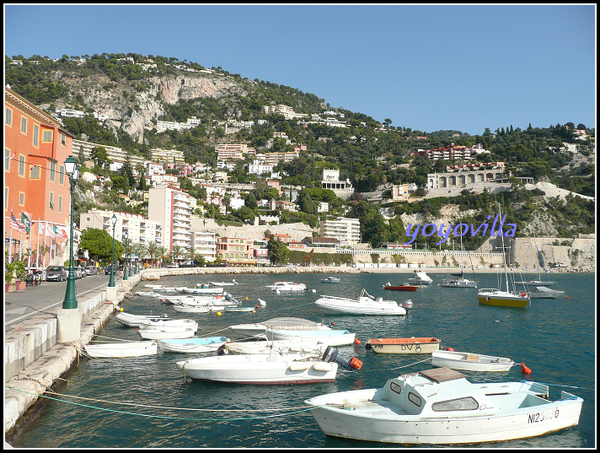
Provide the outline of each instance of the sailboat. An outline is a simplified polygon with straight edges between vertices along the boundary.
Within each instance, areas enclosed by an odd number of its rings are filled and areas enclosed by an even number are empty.
[[[452,278],[444,279],[440,282],[440,286],[444,287],[459,288],[477,288],[478,281],[474,280],[466,279],[464,276],[464,262],[462,254],[463,250],[462,239],[461,235],[461,271],[459,274],[455,274],[451,273],[450,275],[457,278]]]
[[[526,292],[519,292],[513,289],[512,292],[509,287],[509,279],[507,269],[504,242],[504,237],[500,232],[502,240],[503,260],[505,272],[506,290],[502,290],[501,288],[482,288],[478,293],[478,300],[480,304],[516,308],[526,308],[529,303],[530,305],[530,295]]]
[[[539,266],[538,264],[538,279],[536,280],[516,282],[516,284],[520,284],[527,287],[542,287],[549,286],[555,284],[555,282],[549,280],[548,274],[546,269],[542,255],[539,249],[535,240],[535,234],[534,237],[534,243],[536,248]],[[546,275],[546,280],[542,280],[540,269],[541,266],[544,270]]]

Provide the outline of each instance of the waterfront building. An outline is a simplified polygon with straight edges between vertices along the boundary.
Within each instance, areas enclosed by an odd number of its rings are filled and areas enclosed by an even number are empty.
[[[349,179],[342,181],[339,180],[340,172],[338,169],[322,169],[322,179],[321,184],[323,189],[328,189],[333,190],[336,195],[341,198],[347,199],[351,196],[354,191],[354,189]]]
[[[360,243],[360,223],[359,219],[338,217],[336,220],[322,220],[320,227],[320,236],[324,237],[337,239],[343,245],[357,244]]]
[[[254,265],[258,262],[254,257],[254,250],[253,241],[246,239],[234,237],[221,236],[217,238],[217,257],[220,258],[228,264],[235,265]]]
[[[191,235],[192,241],[192,245],[194,248],[196,256],[203,256],[206,261],[213,262],[216,258],[217,254],[216,237],[216,233],[210,232],[193,231]]]
[[[184,190],[171,186],[149,188],[148,213],[148,218],[162,225],[162,246],[167,248],[171,252],[174,246],[181,246],[187,252],[192,244],[191,237],[191,217],[197,201]]]

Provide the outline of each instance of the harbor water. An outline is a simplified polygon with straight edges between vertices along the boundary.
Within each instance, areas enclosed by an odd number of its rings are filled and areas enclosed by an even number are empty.
[[[510,358],[519,364],[507,372],[493,373],[462,372],[473,382],[497,382],[531,380],[550,385],[551,399],[556,399],[562,389],[585,399],[578,426],[544,436],[498,443],[466,445],[472,448],[594,448],[596,444],[596,317],[595,274],[550,274],[555,288],[563,290],[569,298],[533,299],[527,310],[479,305],[475,288],[441,288],[438,283],[448,275],[431,273],[433,284],[419,288],[416,292],[386,291],[381,286],[388,282],[396,285],[406,282],[407,274],[385,273],[334,274],[342,280],[339,284],[320,283],[325,274],[234,274],[239,285],[224,287],[246,306],[256,305],[260,297],[267,305],[253,312],[177,313],[172,306],[152,297],[134,296],[122,302],[123,311],[136,314],[168,313],[172,319],[192,318],[200,324],[196,336],[224,336],[236,339],[229,325],[264,321],[276,317],[297,317],[335,323],[334,328],[351,330],[363,344],[339,347],[339,354],[348,360],[353,356],[363,362],[361,370],[339,369],[335,382],[300,385],[235,385],[186,380],[174,363],[204,354],[161,353],[141,358],[93,359],[83,357],[68,376],[68,383],[49,399],[40,416],[11,440],[14,447],[23,448],[395,448],[393,444],[363,442],[326,437],[303,402],[310,397],[332,392],[380,387],[392,377],[433,367],[427,355],[378,354],[365,348],[367,338],[435,336],[440,339],[442,348]],[[364,287],[373,296],[400,302],[410,298],[414,304],[405,316],[377,316],[323,315],[313,303],[321,294],[356,298]],[[135,289],[148,292],[147,283],[160,283],[166,286],[191,286],[213,280],[228,281],[231,274],[164,277],[158,282],[140,282]],[[122,326],[111,318],[94,341],[141,340],[136,329]],[[277,281],[305,282],[309,291],[288,295],[271,293],[265,286]],[[479,288],[497,286],[496,274],[478,274]],[[521,361],[532,371],[530,375],[522,374]],[[531,279],[538,275],[524,274]]]

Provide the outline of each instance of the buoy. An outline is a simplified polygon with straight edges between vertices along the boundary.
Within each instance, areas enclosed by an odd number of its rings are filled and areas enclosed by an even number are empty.
[[[449,351],[454,351],[454,348],[451,347],[447,347],[446,350]]]
[[[312,293],[316,293],[316,289],[312,289]]]
[[[358,345],[362,344],[361,343],[361,341],[357,338],[355,338],[354,343]]]
[[[256,313],[256,310],[252,310],[252,313]]]
[[[531,369],[527,367],[524,363],[525,362],[521,362],[522,372],[524,374],[531,374]]]
[[[247,301],[250,299],[247,297],[244,299]]]
[[[119,307],[119,311],[122,312],[124,311],[122,307]]]
[[[222,313],[221,312],[217,312],[217,316],[222,316]]]
[[[569,297],[567,296],[564,297],[567,299],[569,299]]]

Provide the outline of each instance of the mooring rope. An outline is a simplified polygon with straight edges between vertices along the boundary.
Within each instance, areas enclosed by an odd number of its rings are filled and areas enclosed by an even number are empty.
[[[408,367],[411,366],[424,362],[428,361],[432,359],[433,358],[429,357],[421,361],[411,363],[411,364],[406,365],[394,368],[391,369],[394,370],[395,370]]]

